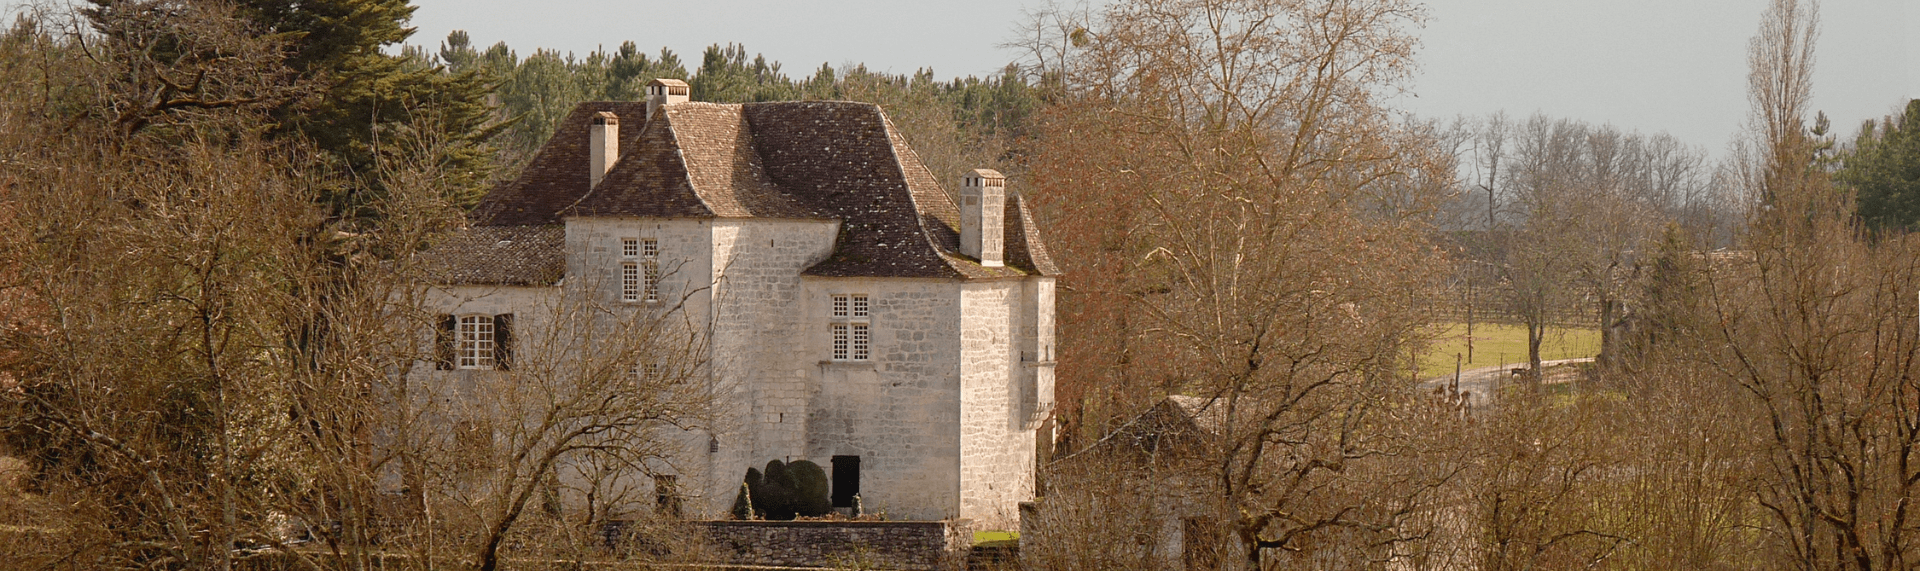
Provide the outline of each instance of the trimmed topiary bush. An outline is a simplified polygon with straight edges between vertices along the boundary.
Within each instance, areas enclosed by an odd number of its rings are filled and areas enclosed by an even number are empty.
[[[778,460],[772,460],[766,466],[761,486],[751,492],[756,511],[768,520],[792,520],[796,514],[796,497],[793,480],[785,464]]]
[[[768,463],[763,471],[749,467],[731,511],[735,519],[791,520],[798,516],[817,517],[831,513],[830,482],[826,471],[812,461],[802,460],[787,464],[775,459]]]
[[[749,467],[738,495],[731,510],[731,514],[734,519],[744,520],[749,519],[756,515],[758,511],[755,506],[754,489],[760,487],[763,482],[763,476],[759,470]]]
[[[786,474],[791,480],[795,498],[794,509],[799,516],[816,517],[827,515],[833,510],[830,495],[830,483],[827,473],[817,464],[807,460],[799,460],[786,465]]]

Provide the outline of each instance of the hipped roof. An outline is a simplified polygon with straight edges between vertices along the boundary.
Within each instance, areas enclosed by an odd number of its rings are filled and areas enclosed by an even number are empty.
[[[584,103],[576,107],[518,178],[491,191],[472,212],[469,233],[488,226],[559,227],[565,217],[758,218],[840,220],[843,225],[833,254],[804,272],[808,275],[831,277],[991,278],[1058,274],[1023,197],[1010,192],[1005,214],[1005,267],[986,267],[959,253],[958,208],[879,107],[863,103],[818,101],[738,104],[680,103],[663,106],[655,120],[645,121],[645,103]],[[620,157],[598,186],[589,188],[587,139],[590,118],[601,111],[621,117]],[[493,260],[468,258],[473,248],[436,249],[427,254],[446,259],[439,265],[470,270]],[[478,272],[444,272],[448,280]],[[448,244],[473,240],[455,237]]]

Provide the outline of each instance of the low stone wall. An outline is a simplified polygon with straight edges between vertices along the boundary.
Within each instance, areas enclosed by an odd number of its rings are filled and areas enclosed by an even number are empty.
[[[967,520],[947,521],[706,521],[694,524],[704,528],[711,545],[728,557],[727,564],[804,567],[842,567],[915,570],[939,569],[958,564],[965,556],[972,539],[971,525]]]

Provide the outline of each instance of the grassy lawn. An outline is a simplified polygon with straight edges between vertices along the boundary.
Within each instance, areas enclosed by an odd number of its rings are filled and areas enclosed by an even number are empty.
[[[973,534],[973,543],[978,544],[1003,541],[1014,541],[1018,539],[1019,535],[1017,531],[1004,531],[990,530],[988,531],[975,531]]]
[[[1445,324],[1433,343],[1419,360],[1421,378],[1449,375],[1454,371],[1456,353],[1460,356],[1462,370],[1522,363],[1527,359],[1526,330],[1524,326],[1498,323],[1475,323],[1473,334],[1474,348],[1472,361],[1466,361],[1466,326],[1462,323]],[[1542,345],[1542,360],[1591,357],[1599,351],[1599,332],[1595,329],[1555,329],[1549,328]]]

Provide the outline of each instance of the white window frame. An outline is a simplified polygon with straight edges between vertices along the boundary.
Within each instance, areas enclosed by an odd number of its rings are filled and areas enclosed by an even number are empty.
[[[663,368],[659,363],[646,362],[635,364],[630,371],[630,373],[635,381],[643,383],[655,381],[663,378]]]
[[[620,281],[621,285],[621,301],[628,302],[658,303],[659,299],[659,246],[656,238],[621,238]]]
[[[636,302],[640,300],[642,291],[639,266],[637,262],[621,262],[621,300],[625,302]]]
[[[496,368],[495,353],[497,341],[494,316],[485,314],[468,314],[456,316],[456,368],[464,370],[491,370]]]
[[[831,347],[830,360],[842,362],[863,362],[871,360],[871,324],[870,297],[863,293],[830,294],[829,326]]]

